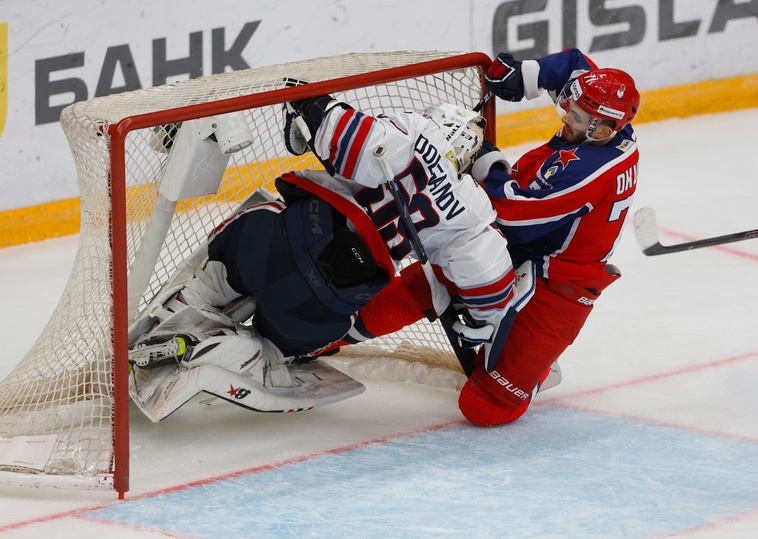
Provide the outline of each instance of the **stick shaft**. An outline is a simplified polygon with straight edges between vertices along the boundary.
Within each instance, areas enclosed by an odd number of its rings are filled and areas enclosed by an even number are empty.
[[[635,233],[643,255],[652,256],[680,252],[758,238],[758,229],[740,232],[671,245],[665,245],[661,244],[658,236],[655,213],[652,208],[642,208],[635,213],[634,220]]]

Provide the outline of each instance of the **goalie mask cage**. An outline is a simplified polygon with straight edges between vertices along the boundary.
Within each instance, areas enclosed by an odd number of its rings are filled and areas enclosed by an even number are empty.
[[[451,102],[472,109],[484,94],[483,75],[491,60],[483,53],[426,52],[356,53],[226,73],[78,102],[64,109],[60,119],[75,161],[81,197],[81,230],[73,269],[58,305],[31,350],[0,384],[0,483],[115,489],[122,498],[129,487],[129,417],[127,331],[131,321],[157,293],[182,260],[203,244],[215,225],[228,216],[259,186],[275,193],[274,179],[287,171],[321,166],[308,154],[295,158],[287,154],[282,135],[282,103],[328,93],[370,114],[388,110],[418,110],[439,102]],[[167,125],[230,113],[244,114],[254,142],[230,156],[215,194],[179,200],[168,212],[168,223],[156,233],[150,221],[158,211],[160,181],[170,153],[156,144]],[[422,322],[392,336],[360,346],[366,355],[394,355],[417,359],[426,350],[452,364],[456,363],[441,327]],[[148,243],[159,245],[145,277],[137,278],[136,261]],[[494,105],[490,102],[482,111],[488,119],[488,136],[494,140]],[[311,82],[301,86],[287,86],[287,78]],[[128,297],[138,298],[130,308]]]

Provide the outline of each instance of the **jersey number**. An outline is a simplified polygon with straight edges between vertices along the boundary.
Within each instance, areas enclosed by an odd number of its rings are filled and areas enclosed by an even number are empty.
[[[391,256],[394,260],[401,260],[411,253],[412,248],[405,225],[400,222],[400,213],[389,187],[385,183],[378,189],[363,189],[356,196],[356,200],[362,207],[367,208],[367,213],[377,228],[382,238],[387,245]],[[396,179],[403,200],[410,200],[408,210],[417,231],[436,226],[441,221],[429,197],[421,191],[426,187],[427,176],[422,166],[415,159],[404,175]],[[411,178],[416,192],[411,196],[401,181],[406,178]]]

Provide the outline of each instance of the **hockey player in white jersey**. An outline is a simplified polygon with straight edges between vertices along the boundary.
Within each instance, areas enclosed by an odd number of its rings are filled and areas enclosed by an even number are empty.
[[[280,189],[291,184],[311,198],[306,206],[297,200],[268,201],[238,212],[218,228],[209,240],[207,261],[196,254],[186,279],[178,276],[130,330],[133,398],[153,421],[162,419],[201,390],[258,411],[293,411],[327,404],[359,393],[363,387],[347,377],[310,372],[308,365],[293,364],[294,357],[311,356],[374,337],[360,322],[360,307],[397,276],[398,263],[413,254],[409,233],[387,183],[396,180],[429,261],[440,269],[437,274],[465,310],[470,325],[455,324],[462,343],[492,347],[507,336],[508,317],[529,293],[518,294],[505,240],[491,225],[496,215],[485,193],[466,172],[483,141],[484,120],[477,114],[445,103],[417,112],[368,116],[327,96],[288,104],[285,115],[285,139],[288,149],[297,156],[312,149],[326,169],[286,173],[277,183]],[[344,225],[363,241],[345,250],[362,260],[368,253],[387,276],[386,282],[360,268],[361,279],[349,282],[352,298],[345,299],[346,284],[335,279],[337,261],[324,260],[322,255],[336,250],[323,248],[315,265],[310,263],[317,241],[310,242],[308,227],[289,225],[325,217],[325,213],[295,217],[291,206],[312,207],[314,194],[348,217]],[[287,227],[288,251],[298,250],[291,237],[303,234],[308,256],[295,256],[297,262],[285,271],[310,287],[283,287],[269,279],[280,260],[274,251],[249,252],[272,227]],[[392,179],[373,153],[378,146],[385,148]],[[247,306],[244,316],[230,315],[229,306],[233,301]],[[325,383],[315,388],[301,382],[308,373]],[[435,317],[449,306],[445,303],[435,303]],[[269,215],[281,213],[284,219],[266,224]],[[165,374],[155,378],[148,370],[161,368]],[[252,314],[252,327],[239,324]],[[292,369],[304,371],[291,377]],[[324,287],[332,294],[325,299]]]
[[[478,114],[448,103],[441,103],[418,112],[410,111],[369,116],[327,95],[289,104],[285,132],[288,149],[297,156],[311,149],[325,167],[326,172],[306,171],[298,174],[335,192],[353,197],[365,210],[384,239],[393,259],[399,261],[413,254],[411,230],[407,230],[387,182],[396,181],[430,263],[438,267],[456,299],[473,319],[487,324],[489,335],[496,334],[501,320],[515,301],[516,293],[514,271],[504,238],[491,226],[495,217],[492,205],[482,188],[467,172],[483,142],[485,120]],[[392,178],[388,176],[373,151],[380,146],[385,148]]]

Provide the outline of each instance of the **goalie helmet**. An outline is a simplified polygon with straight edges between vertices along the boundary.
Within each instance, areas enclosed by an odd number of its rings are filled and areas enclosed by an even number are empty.
[[[616,123],[613,131],[619,131],[632,122],[639,109],[640,101],[640,95],[631,76],[625,72],[618,69],[607,68],[585,72],[573,81],[566,84],[559,95],[555,106],[561,116],[565,116],[569,109],[569,101],[574,101],[583,110],[590,115],[589,124],[586,130],[590,132],[603,120],[610,120]]]
[[[473,157],[482,146],[486,121],[480,114],[449,103],[442,103],[425,108],[421,114],[435,123],[442,131],[446,139],[453,148],[452,156],[448,153],[447,157],[454,163],[459,174],[464,173],[472,163]]]

